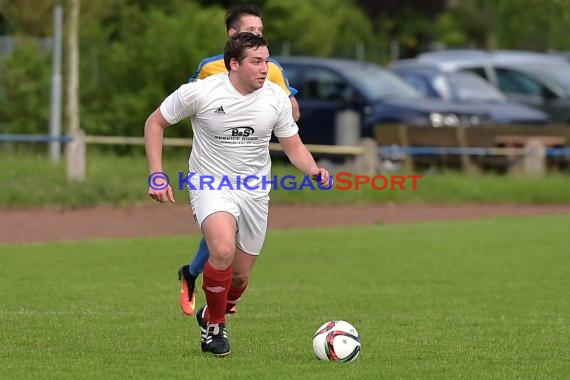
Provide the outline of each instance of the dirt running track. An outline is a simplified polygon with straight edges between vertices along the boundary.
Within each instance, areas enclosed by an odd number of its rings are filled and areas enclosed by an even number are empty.
[[[194,221],[188,204],[162,204],[151,203],[125,208],[101,207],[78,209],[52,209],[0,210],[0,243],[22,243],[90,239],[177,235],[198,233],[198,228]],[[410,223],[439,220],[479,218],[495,216],[529,216],[551,214],[570,214],[570,204],[559,205],[464,205],[377,205],[363,206],[271,205],[270,210],[270,229],[344,226],[386,223]]]

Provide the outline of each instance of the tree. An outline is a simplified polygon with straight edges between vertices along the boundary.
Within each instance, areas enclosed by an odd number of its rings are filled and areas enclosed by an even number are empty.
[[[153,110],[166,95],[188,80],[202,58],[221,53],[227,37],[224,21],[225,11],[217,7],[203,8],[193,2],[173,1],[171,9],[155,8],[147,9],[144,13],[138,4],[117,4],[114,12],[98,22],[82,24],[82,71],[81,76],[82,126],[89,134],[141,135],[145,116]],[[178,136],[189,136],[189,129],[175,128],[169,134]]]
[[[52,28],[52,11],[55,0],[20,0],[16,1],[10,0],[0,0],[0,13],[6,24],[5,28],[10,34],[14,34],[38,37],[44,37],[51,36]]]
[[[370,18],[377,36],[388,41],[397,41],[402,51],[400,54],[406,57],[415,55],[420,51],[428,49],[433,39],[432,34],[433,25],[438,16],[446,11],[448,4],[448,0],[357,0],[357,4],[364,9],[364,13]]]
[[[20,37],[12,55],[0,57],[0,71],[8,75],[0,75],[0,120],[7,123],[3,132],[20,134],[29,133],[47,134],[49,122],[49,85],[51,61],[49,52],[40,49],[34,39]]]
[[[67,34],[67,64],[68,71],[67,80],[67,128],[69,132],[76,132],[80,129],[79,108],[79,40],[78,33],[80,0],[70,0]]]
[[[361,42],[371,42],[373,38],[372,28],[366,16],[349,0],[331,0],[324,2],[313,0],[290,0],[285,2],[278,0],[266,0],[264,15],[265,30],[271,44],[273,54],[280,49],[280,44],[286,41],[290,43],[292,54],[299,54],[322,56],[330,56],[348,49],[353,53],[355,44]]]
[[[442,14],[438,17],[433,30],[433,38],[444,45],[449,48],[468,47],[485,48],[488,46],[491,26],[491,20],[488,10],[480,4],[480,0],[465,0],[451,3],[448,11]]]
[[[486,9],[492,20],[492,30],[494,38],[491,43],[492,47],[535,50],[543,51],[550,49],[565,50],[570,48],[570,42],[567,37],[567,26],[570,22],[570,2],[558,0],[505,0],[499,1],[481,0],[481,5]]]
[[[266,2],[265,0],[208,0],[199,0],[199,2],[202,6],[206,6],[216,4],[220,6],[225,9],[228,9],[233,6],[237,4],[254,4],[258,6],[263,10]]]

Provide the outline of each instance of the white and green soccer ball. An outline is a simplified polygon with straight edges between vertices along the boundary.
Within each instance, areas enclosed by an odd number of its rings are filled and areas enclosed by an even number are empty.
[[[333,321],[329,321],[320,326],[314,335],[313,340],[313,350],[317,358],[324,361],[345,362],[353,362],[359,355],[361,347],[360,337],[355,327],[351,324],[342,320],[337,320]]]

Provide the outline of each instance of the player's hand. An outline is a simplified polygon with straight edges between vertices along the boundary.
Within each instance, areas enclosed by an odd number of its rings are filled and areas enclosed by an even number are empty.
[[[315,168],[311,170],[310,175],[311,179],[319,183],[319,187],[323,188],[324,189],[329,189],[332,185],[332,178],[327,170],[323,168]]]
[[[166,188],[162,189],[159,190],[152,187],[149,187],[149,189],[148,193],[150,197],[158,202],[165,202],[170,201],[168,202],[174,203],[175,201],[172,189],[170,185],[169,184]]]

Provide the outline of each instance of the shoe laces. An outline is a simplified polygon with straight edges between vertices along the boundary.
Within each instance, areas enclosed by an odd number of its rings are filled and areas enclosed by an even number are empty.
[[[208,335],[212,337],[212,339],[219,339],[228,338],[227,330],[225,324],[226,323],[221,323],[217,324],[208,324]]]

